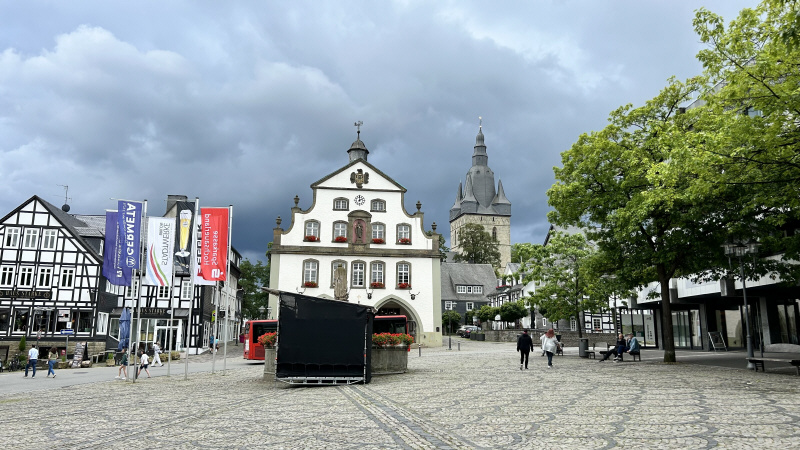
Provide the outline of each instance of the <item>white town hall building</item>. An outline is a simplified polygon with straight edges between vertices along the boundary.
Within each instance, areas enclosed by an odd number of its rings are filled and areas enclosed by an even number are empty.
[[[311,206],[305,210],[299,207],[299,198],[295,196],[289,228],[283,230],[280,217],[272,235],[270,288],[323,298],[336,299],[334,278],[339,267],[342,280],[340,291],[346,286],[346,301],[374,307],[379,315],[406,315],[416,342],[426,346],[441,346],[441,296],[439,236],[433,223],[430,236],[425,232],[420,202],[416,203],[417,211],[410,214],[403,208],[406,189],[367,161],[368,150],[359,137],[348,151],[349,163],[311,185],[313,196]],[[270,295],[269,306],[273,319],[277,310],[277,297]]]

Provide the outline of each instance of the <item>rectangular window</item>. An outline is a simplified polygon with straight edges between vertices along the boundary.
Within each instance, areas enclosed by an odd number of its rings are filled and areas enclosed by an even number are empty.
[[[457,285],[457,293],[462,294],[468,293],[467,292],[467,287],[463,285]]]
[[[371,283],[384,283],[384,270],[383,263],[372,263],[371,268]]]
[[[306,223],[305,232],[305,236],[313,236],[318,238],[319,236],[319,222],[310,221]]]
[[[19,274],[18,286],[23,287],[31,287],[33,284],[33,279],[34,267],[21,267]]]
[[[318,271],[318,266],[316,261],[306,261],[304,264],[304,270],[303,281],[306,283],[317,283],[318,281],[317,277]]]
[[[404,242],[402,243],[410,242],[410,227],[407,225],[399,225],[397,229],[398,241],[399,242]]]
[[[577,331],[577,321],[574,317],[570,319],[570,327],[571,331]]]
[[[365,264],[362,262],[354,262],[352,265],[352,287],[364,287],[365,279]]]
[[[472,302],[467,302],[466,305],[466,309],[469,311],[474,310],[474,303]]]
[[[99,312],[98,311],[97,326],[96,334],[101,334],[105,335],[108,331],[108,325],[109,313]]]
[[[191,300],[193,296],[192,295],[192,287],[190,283],[190,280],[186,279],[181,281],[181,300]]]
[[[338,198],[334,200],[334,209],[337,210],[347,210],[348,208],[348,199]]]
[[[601,330],[601,319],[599,318],[593,318],[592,320],[593,324],[593,328],[596,330]]]
[[[373,224],[372,227],[372,239],[384,239],[385,233],[385,228],[383,224]]]
[[[542,326],[543,328],[547,328],[548,326],[548,320],[546,318],[542,318]]]
[[[52,229],[48,229],[43,231],[43,236],[42,249],[50,250],[54,250],[56,247],[57,230]]]
[[[73,327],[76,333],[90,333],[92,329],[92,312],[88,311],[72,310],[73,320]]]
[[[139,281],[138,279],[134,279],[132,284],[134,285],[132,286],[127,286],[126,289],[125,298],[129,299],[133,299],[138,298],[139,288]]]
[[[482,286],[473,286],[473,293],[478,294],[482,294]]]
[[[61,273],[60,288],[69,288],[73,287],[74,283],[75,273],[75,269],[71,268],[62,268]]]
[[[36,249],[38,244],[39,229],[26,229],[24,234],[23,247],[25,249]]]
[[[29,317],[30,317],[28,309],[19,309],[14,311],[14,318],[12,323],[13,327],[12,332],[27,332],[28,328]]]
[[[398,284],[410,284],[410,268],[409,264],[405,263],[401,263],[397,265],[397,278]]]
[[[52,268],[39,268],[39,275],[37,283],[37,287],[50,287],[52,275]]]
[[[343,222],[338,222],[334,224],[334,238],[341,237],[346,237],[347,235],[347,224]]]
[[[377,211],[381,212],[385,211],[385,202],[381,200],[373,200],[371,203],[371,210],[373,211]]]
[[[4,247],[11,248],[16,248],[19,246],[20,230],[19,228],[6,228],[5,235],[4,243]]]
[[[0,270],[0,286],[9,286],[13,285],[14,281],[15,267],[13,266],[3,266]]]
[[[119,318],[112,318],[109,325],[108,330],[109,332],[109,336],[117,340],[118,341],[120,340],[119,331]]]
[[[171,287],[169,286],[159,286],[158,288],[157,295],[157,299],[169,299],[171,296]]]
[[[455,308],[456,302],[452,301],[446,301],[445,304],[445,309],[448,310],[454,310]]]

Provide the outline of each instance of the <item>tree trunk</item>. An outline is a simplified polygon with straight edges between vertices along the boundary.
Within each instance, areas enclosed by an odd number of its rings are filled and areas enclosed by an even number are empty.
[[[670,298],[669,285],[670,278],[665,275],[663,268],[658,267],[659,279],[659,283],[661,287],[662,334],[663,340],[662,344],[664,351],[664,362],[668,363],[672,363],[676,362],[676,358],[674,340],[673,327]]]

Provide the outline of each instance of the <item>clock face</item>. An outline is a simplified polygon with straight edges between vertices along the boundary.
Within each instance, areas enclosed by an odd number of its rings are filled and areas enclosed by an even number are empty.
[[[355,204],[359,206],[363,205],[365,202],[365,198],[361,195],[357,195],[354,199]]]

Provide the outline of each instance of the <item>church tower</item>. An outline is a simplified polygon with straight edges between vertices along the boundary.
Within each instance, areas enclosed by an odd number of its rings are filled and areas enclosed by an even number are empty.
[[[511,202],[506,198],[503,188],[502,182],[498,181],[496,190],[493,171],[488,167],[488,157],[481,124],[477,135],[472,158],[472,165],[466,175],[466,179],[463,186],[459,183],[455,202],[450,211],[450,235],[451,251],[460,252],[459,232],[462,227],[469,223],[479,224],[499,242],[500,262],[498,269],[503,269],[510,261],[511,256],[510,243],[510,232]]]

